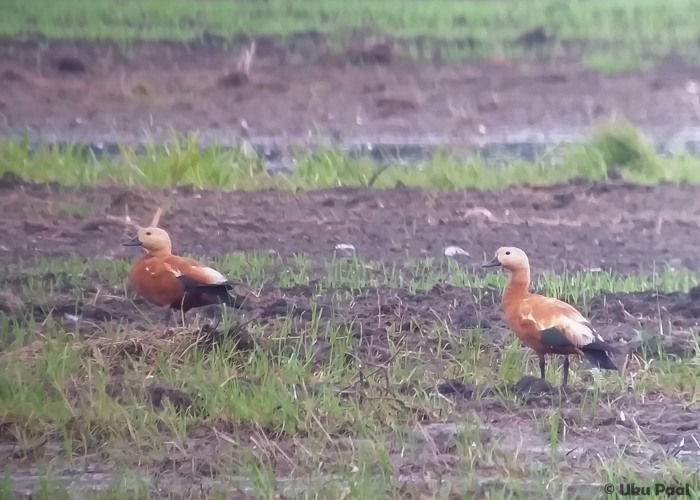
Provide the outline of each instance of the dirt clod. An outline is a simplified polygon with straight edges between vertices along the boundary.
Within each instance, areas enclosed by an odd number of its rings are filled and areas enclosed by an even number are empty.
[[[545,379],[538,377],[527,375],[521,378],[513,387],[515,392],[521,394],[533,395],[552,394],[556,389]]]
[[[516,39],[516,43],[520,44],[528,48],[534,48],[532,47],[543,45],[552,41],[553,37],[549,35],[544,27],[540,26],[524,33]]]
[[[658,359],[665,358],[670,356],[685,360],[693,358],[698,353],[696,340],[692,333],[678,331],[674,331],[663,335],[656,335],[647,333],[643,333],[642,338],[632,341],[629,345],[630,351],[643,359]]]
[[[387,116],[403,112],[416,110],[418,106],[414,99],[407,97],[396,95],[387,95],[375,98],[375,103],[379,111],[382,115]]]
[[[472,398],[477,390],[477,388],[470,384],[466,384],[458,380],[446,380],[437,386],[438,393],[445,395],[456,395],[468,400]]]
[[[0,292],[0,312],[8,316],[15,316],[20,311],[24,308],[24,304],[18,297],[13,294],[9,292]]]
[[[86,67],[85,63],[81,59],[77,57],[66,56],[59,58],[56,62],[56,69],[61,72],[66,73],[83,73],[86,71]]]
[[[373,37],[356,39],[347,50],[346,53],[349,61],[353,64],[359,64],[363,65],[374,64],[389,65],[392,61],[394,56],[395,44],[393,40],[377,39]]]
[[[12,68],[8,68],[0,71],[0,81],[4,82],[13,83],[28,83],[28,78],[20,71]]]
[[[0,189],[12,189],[23,183],[22,179],[16,174],[12,172],[4,172],[0,177]]]
[[[233,71],[221,77],[217,80],[217,85],[222,88],[232,88],[239,87],[246,84],[250,81],[248,74],[238,71]]]
[[[49,225],[42,221],[36,221],[24,220],[24,230],[27,235],[32,235],[43,232],[49,229]]]
[[[183,391],[177,389],[167,384],[156,383],[148,386],[148,393],[154,407],[158,408],[162,408],[164,400],[168,400],[178,411],[184,411],[192,407],[193,402],[190,396]]]

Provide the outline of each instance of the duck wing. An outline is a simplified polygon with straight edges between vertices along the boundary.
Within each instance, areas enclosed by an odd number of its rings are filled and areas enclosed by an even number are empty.
[[[523,300],[520,306],[520,314],[521,322],[527,323],[530,328],[536,327],[539,331],[541,343],[555,348],[572,347],[577,348],[587,359],[600,368],[617,369],[608,355],[611,352],[617,352],[617,349],[605,342],[583,315],[571,305],[556,299],[539,295],[533,295]]]

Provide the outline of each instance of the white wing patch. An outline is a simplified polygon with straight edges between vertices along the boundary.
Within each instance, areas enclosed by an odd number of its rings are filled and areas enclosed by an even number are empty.
[[[540,322],[537,321],[531,313],[530,313],[525,316],[525,319],[531,321],[536,324],[539,330],[543,330],[547,328],[548,327],[543,326]]]
[[[595,334],[590,327],[583,323],[566,317],[561,317],[562,320],[568,320],[568,323],[562,322],[562,326],[567,330],[569,340],[571,341],[579,347],[585,346],[594,342],[597,338],[601,340],[599,335]]]
[[[212,268],[203,266],[201,269],[206,275],[209,280],[210,280],[210,284],[218,284],[226,282],[227,280],[221,273]]]
[[[559,309],[565,309],[566,313],[565,317],[574,321],[581,323],[587,323],[587,319],[574,307],[567,303],[551,297],[546,297],[547,302],[548,302]]]
[[[524,318],[535,323],[540,330],[554,327],[559,329],[572,343],[578,347],[582,347],[592,343],[597,340],[604,341],[592,328],[585,317],[576,309],[568,304],[553,298],[547,297],[545,300],[554,306],[559,310],[559,314],[554,314],[546,318],[535,319],[531,307],[527,307],[528,311]]]

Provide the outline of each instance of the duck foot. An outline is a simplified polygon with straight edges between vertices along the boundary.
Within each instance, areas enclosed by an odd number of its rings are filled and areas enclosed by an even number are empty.
[[[564,355],[563,368],[562,388],[566,388],[568,383],[569,363],[569,357]]]

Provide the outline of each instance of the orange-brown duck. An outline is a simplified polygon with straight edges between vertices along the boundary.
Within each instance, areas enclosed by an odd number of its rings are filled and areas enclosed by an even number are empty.
[[[220,304],[237,308],[241,307],[241,300],[228,293],[233,286],[221,273],[194,260],[172,254],[172,245],[168,233],[157,226],[160,215],[159,209],[150,227],[139,228],[137,235],[129,241],[123,243],[124,246],[140,246],[147,252],[133,264],[129,274],[129,282],[132,288],[149,303],[168,308],[165,319],[166,328],[169,324],[173,310],[181,310],[183,315],[191,309],[214,304]]]
[[[523,250],[513,247],[503,247],[498,249],[493,259],[482,266],[486,268],[503,267],[511,273],[511,278],[503,293],[502,306],[507,324],[524,344],[532,349],[538,354],[541,377],[545,379],[545,354],[556,354],[564,356],[562,385],[567,386],[569,366],[569,355],[581,355],[598,368],[603,369],[618,370],[609,353],[619,352],[605,341],[573,306],[554,298],[534,294],[529,292],[530,276],[529,259]]]

